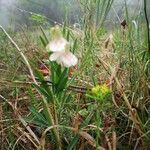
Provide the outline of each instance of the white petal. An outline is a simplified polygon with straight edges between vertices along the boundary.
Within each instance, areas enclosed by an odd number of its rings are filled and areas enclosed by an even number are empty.
[[[77,57],[70,52],[64,52],[62,56],[61,55],[60,60],[65,67],[69,67],[74,66],[76,65],[78,61]]]
[[[63,38],[58,38],[60,39],[56,39],[51,41],[50,42],[48,45],[49,50],[50,48],[50,51],[55,52],[64,51],[67,44],[68,44],[67,40]]]
[[[51,54],[49,58],[51,62],[52,61],[56,61],[58,58],[59,60],[59,58],[62,54],[60,52],[56,52],[52,54]]]

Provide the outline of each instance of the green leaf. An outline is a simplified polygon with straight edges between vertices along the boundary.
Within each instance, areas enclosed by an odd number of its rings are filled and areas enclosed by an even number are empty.
[[[49,41],[44,31],[44,30],[40,25],[40,28],[42,32],[44,41],[45,41],[46,45],[50,42]]]
[[[23,118],[26,122],[34,124],[41,127],[47,127],[48,124],[44,122],[37,120],[39,119],[32,115],[28,116],[24,116]]]
[[[43,44],[44,48],[45,47],[47,46],[47,43],[42,36],[39,36],[40,39],[42,44]]]
[[[61,69],[60,65],[56,64],[58,63],[52,62],[51,63],[51,79],[53,83],[53,84],[57,84],[59,77],[61,73]]]
[[[41,72],[37,69],[35,69],[34,73],[36,77],[37,77],[39,81],[43,81],[44,79],[44,77]]]
[[[77,46],[77,39],[75,39],[72,50],[72,53],[74,53]]]
[[[38,79],[41,83],[40,87],[44,89],[49,95],[50,97],[49,98],[51,97],[51,99],[53,99],[52,90],[51,92],[50,87],[47,82],[46,83],[44,77],[39,70],[35,70],[35,75],[36,75]],[[48,99],[48,100],[49,100],[49,99]]]
[[[30,112],[34,113],[32,114],[35,115],[36,119],[37,117],[39,121],[45,123],[46,124],[47,123],[45,118],[44,117],[41,113],[42,112],[38,112],[36,108],[34,106],[30,106],[32,107],[29,107]]]
[[[94,108],[89,115],[88,115],[84,121],[84,122],[81,123],[81,128],[83,128],[88,125],[94,114],[95,110]]]
[[[85,109],[81,109],[78,113],[83,117],[86,117],[88,115],[88,111],[84,108]]]
[[[68,68],[65,68],[60,77],[59,78],[58,85],[57,83],[58,87],[57,90],[59,93],[59,91],[64,89],[66,86],[66,84],[68,80]]]
[[[70,143],[67,148],[67,150],[72,150],[76,144],[79,139],[80,135],[78,134],[76,134]]]
[[[69,29],[67,32],[66,38],[69,42],[70,33]]]
[[[43,88],[38,85],[34,84],[33,85],[43,96],[47,98],[47,100],[53,102],[53,99],[51,91],[50,93],[48,92]]]
[[[65,20],[63,27],[63,31],[61,32],[63,32],[63,36],[65,36],[66,32],[66,25],[67,27],[66,23],[67,24]]]

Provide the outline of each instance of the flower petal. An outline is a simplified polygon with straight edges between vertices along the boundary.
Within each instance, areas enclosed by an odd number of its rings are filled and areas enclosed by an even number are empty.
[[[70,52],[64,52],[62,56],[61,54],[60,60],[65,67],[69,67],[74,66],[77,64],[78,60],[76,56]]]
[[[59,60],[59,58],[62,54],[60,52],[56,52],[52,54],[51,54],[49,58],[51,62],[52,61],[57,61],[58,58]]]
[[[50,42],[47,46],[48,51],[56,52],[63,51],[64,51],[66,46],[68,43],[69,42],[65,39],[63,38],[59,38],[51,41]]]

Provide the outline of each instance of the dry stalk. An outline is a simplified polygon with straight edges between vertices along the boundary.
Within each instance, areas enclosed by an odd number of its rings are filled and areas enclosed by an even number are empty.
[[[4,28],[0,25],[0,27],[2,30],[6,35],[15,48],[17,49],[24,61],[26,65],[27,66],[30,73],[31,77],[35,84],[37,84],[37,80],[36,82],[33,72],[29,63],[26,57],[23,53],[19,47],[15,42],[10,36]]]
[[[113,131],[112,138],[112,150],[116,150],[117,149],[116,146],[117,140],[116,133],[117,132]]]

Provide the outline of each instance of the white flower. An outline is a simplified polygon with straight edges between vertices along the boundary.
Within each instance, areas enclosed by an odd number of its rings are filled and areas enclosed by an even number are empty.
[[[59,64],[64,65],[62,66],[68,67],[75,66],[77,64],[78,60],[76,56],[70,52],[68,51],[63,51],[59,52],[55,52],[52,54],[51,55],[49,59],[51,60],[49,61],[55,61]]]
[[[50,42],[47,47],[49,49],[53,52],[50,56],[50,61],[55,61],[59,64],[64,65],[62,66],[68,67],[75,66],[77,64],[78,60],[76,56],[72,53],[69,50],[69,43],[66,39],[62,38],[59,39],[51,41]]]
[[[69,44],[67,40],[62,37],[58,38],[57,38],[49,42],[49,43],[46,48],[49,52],[50,51],[55,52],[64,51],[67,44]]]
[[[63,37],[60,30],[58,26],[57,26],[51,29],[51,36],[52,34],[51,40],[47,46],[46,49],[49,51],[53,52],[50,56],[50,61],[55,61],[59,64],[64,65],[62,66],[68,67],[75,66],[77,64],[78,60],[76,56],[72,53],[69,50],[70,46],[68,41],[64,38]]]
[[[67,40],[64,38],[63,37],[59,26],[57,24],[56,26],[51,28],[50,32],[51,36],[51,39],[49,43],[46,48],[48,52],[53,51],[51,52],[56,52],[65,50],[66,45],[68,45],[69,44]]]

